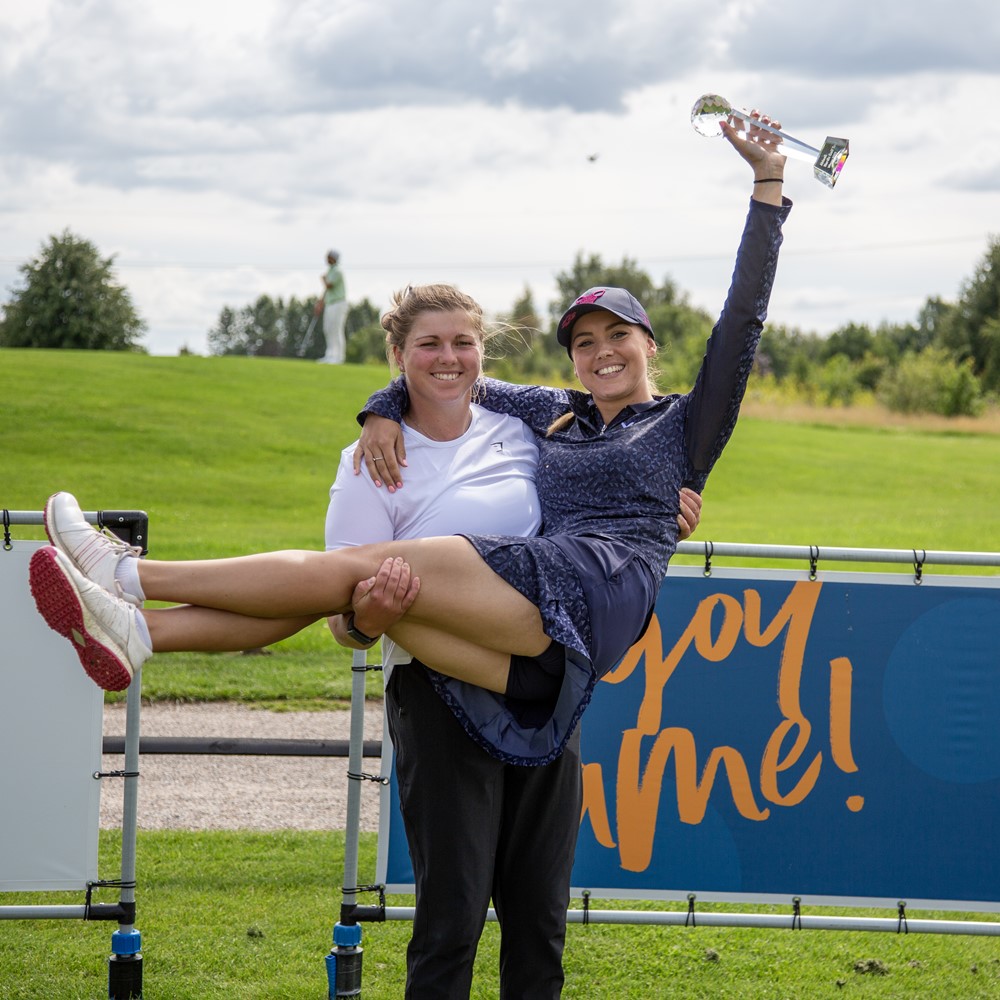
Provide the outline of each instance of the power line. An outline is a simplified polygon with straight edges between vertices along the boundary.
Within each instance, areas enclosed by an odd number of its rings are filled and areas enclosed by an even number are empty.
[[[379,272],[427,270],[455,270],[476,271],[499,270],[558,270],[566,267],[566,261],[453,261],[445,260],[416,263],[401,261],[380,264],[352,261],[352,272]],[[985,245],[992,238],[986,233],[918,241],[901,241],[850,245],[835,247],[828,245],[796,249],[782,248],[782,257],[804,257],[820,255],[854,255],[892,251],[928,249],[933,247],[981,242]],[[114,266],[123,270],[169,269],[215,271],[250,269],[271,273],[312,271],[316,262],[284,264],[259,263],[251,261],[175,261],[123,260],[115,257]],[[648,264],[664,265],[731,260],[732,248],[723,252],[696,254],[638,256]],[[0,264],[21,264],[26,257],[2,256]]]

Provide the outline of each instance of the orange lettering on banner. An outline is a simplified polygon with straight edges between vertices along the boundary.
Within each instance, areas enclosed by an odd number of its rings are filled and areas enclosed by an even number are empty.
[[[719,769],[724,765],[733,802],[740,815],[751,821],[766,821],[771,811],[758,805],[745,759],[731,745],[712,748],[699,777],[697,749],[692,731],[679,727],[661,728],[665,687],[686,653],[693,648],[704,662],[721,663],[733,654],[741,637],[757,648],[768,647],[784,635],[777,666],[777,702],[782,718],[769,737],[759,763],[760,794],[768,801],[787,808],[802,803],[817,784],[824,756],[817,751],[807,763],[804,759],[812,736],[812,724],[803,712],[800,696],[807,644],[822,585],[819,581],[799,581],[793,586],[780,609],[768,623],[763,623],[760,592],[748,588],[743,593],[743,603],[731,595],[718,593],[702,599],[681,635],[665,656],[660,624],[655,614],[646,633],[604,681],[621,684],[643,663],[645,687],[634,728],[623,731],[616,784],[616,804],[619,854],[624,869],[642,872],[650,862],[666,768],[673,752],[678,816],[683,823],[697,825],[703,820]],[[851,747],[852,665],[845,656],[830,660],[830,754],[835,765],[844,772],[858,771]],[[584,765],[584,816],[589,812],[596,837],[602,846],[614,847],[600,765]],[[852,812],[863,808],[863,796],[847,799]],[[718,607],[723,612],[713,632],[713,618]],[[642,749],[651,736],[654,740],[646,756]],[[788,783],[793,769],[798,778]]]
[[[778,775],[797,764],[808,744],[813,728],[802,712],[799,696],[806,644],[822,583],[803,580],[796,585],[765,631],[761,626],[761,606],[759,593],[751,589],[744,592],[746,608],[745,635],[750,644],[760,647],[769,645],[788,627],[780,658],[778,677],[778,704],[785,718],[776,728],[766,746],[761,766],[761,785],[764,796],[771,802],[788,806],[799,804],[814,787],[822,763],[822,753],[817,753],[801,778],[788,792],[783,794],[778,788]],[[781,757],[783,744],[792,733],[796,733],[792,745],[785,756]]]
[[[714,748],[699,781],[697,755],[693,734],[684,728],[667,728],[656,737],[644,772],[641,766],[643,733],[636,729],[625,731],[622,740],[617,783],[617,809],[621,865],[626,871],[644,871],[650,862],[665,769],[671,750],[674,756],[679,817],[683,823],[696,825],[703,820],[719,765],[725,765],[736,806],[744,817],[754,820],[766,820],[769,810],[760,810],[756,805],[747,768],[741,754],[731,747]]]
[[[589,812],[594,838],[601,847],[612,848],[616,846],[611,830],[603,784],[603,772],[599,762],[582,765],[582,797],[581,824]]]
[[[743,617],[739,602],[728,594],[716,594],[700,602],[689,624],[666,658],[663,657],[662,632],[655,614],[645,634],[627,653],[617,668],[605,676],[604,682],[619,683],[629,677],[641,661],[645,661],[645,693],[638,713],[637,728],[647,735],[654,735],[661,729],[663,689],[685,653],[692,644],[702,657],[713,662],[721,662],[731,653],[739,637]],[[712,614],[717,603],[723,607],[724,614],[718,638],[713,640],[711,625]]]
[[[830,723],[831,754],[835,764],[844,772],[852,773],[858,770],[851,747],[851,718],[852,664],[847,657],[839,657],[830,661],[831,674]]]

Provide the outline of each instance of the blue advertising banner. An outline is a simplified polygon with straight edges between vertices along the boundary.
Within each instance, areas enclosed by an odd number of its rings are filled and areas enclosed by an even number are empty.
[[[994,840],[1000,820],[1000,578],[903,575],[794,572],[790,571],[672,568],[662,587],[650,629],[599,686],[582,722],[584,805],[572,884],[599,897],[766,901],[836,903],[1000,910],[1000,868]],[[392,891],[412,891],[412,874],[392,781],[380,831],[378,879]]]

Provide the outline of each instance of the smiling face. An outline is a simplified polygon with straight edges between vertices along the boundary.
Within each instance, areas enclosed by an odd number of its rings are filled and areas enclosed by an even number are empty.
[[[410,399],[410,412],[417,416],[434,414],[444,408],[463,406],[467,409],[473,385],[481,374],[483,354],[482,337],[470,314],[461,308],[441,311],[424,311],[416,317],[402,347],[392,347],[394,360],[405,376]]]
[[[626,322],[607,310],[598,309],[585,313],[576,320],[571,331],[570,351],[578,380],[592,395],[606,422],[610,421],[623,407],[632,403],[652,401],[653,397],[648,371],[648,362],[656,353],[655,341],[643,327]]]

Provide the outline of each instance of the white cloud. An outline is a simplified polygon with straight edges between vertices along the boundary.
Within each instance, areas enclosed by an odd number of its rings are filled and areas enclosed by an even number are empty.
[[[658,280],[669,273],[697,304],[715,311],[726,288],[748,185],[745,166],[723,145],[694,135],[687,121],[698,94],[712,90],[779,115],[790,133],[816,146],[826,134],[849,136],[853,152],[835,192],[820,187],[803,164],[789,164],[789,191],[794,200],[771,319],[824,332],[842,323],[911,320],[927,295],[952,298],[983,252],[1000,211],[1000,157],[983,111],[997,91],[997,20],[980,0],[955,0],[946,19],[924,0],[900,14],[851,0],[826,9],[770,0],[443,1],[430,9],[394,0],[371,4],[352,0],[149,5],[113,0],[0,0],[5,36],[0,51],[0,215],[0,292],[49,235],[69,227],[111,254],[150,327],[149,348],[170,354],[183,343],[200,350],[223,304],[241,306],[260,294],[312,296],[326,248],[333,242],[342,250],[350,298],[386,303],[390,291],[412,280],[455,280],[497,311],[508,307],[528,283],[543,310],[554,289],[554,273],[569,267],[576,251],[636,259]]]

